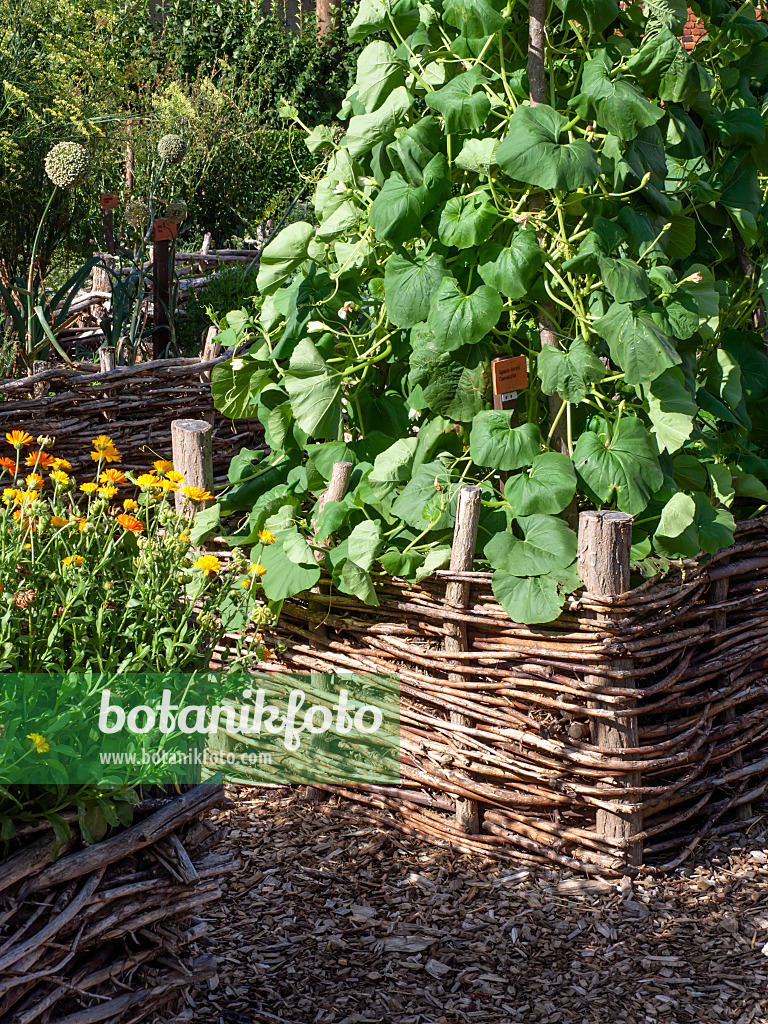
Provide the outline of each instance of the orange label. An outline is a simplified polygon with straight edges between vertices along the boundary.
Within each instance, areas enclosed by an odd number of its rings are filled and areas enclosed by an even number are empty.
[[[100,204],[102,210],[116,209],[118,207],[119,197],[117,193],[107,193],[100,196]]]
[[[517,357],[505,357],[493,359],[491,364],[493,392],[496,395],[506,394],[528,387],[527,360],[525,356]]]
[[[177,229],[178,225],[175,222],[157,218],[154,222],[154,241],[169,241],[176,237]]]

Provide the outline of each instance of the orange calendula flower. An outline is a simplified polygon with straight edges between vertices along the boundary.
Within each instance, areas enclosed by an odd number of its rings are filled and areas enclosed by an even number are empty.
[[[102,484],[123,484],[127,482],[127,477],[121,470],[114,468],[108,468],[100,474],[99,479]]]
[[[210,555],[203,555],[194,563],[194,567],[203,570],[205,575],[207,576],[211,573],[218,573],[221,568],[221,561],[217,557]]]
[[[0,458],[0,466],[6,469],[11,472],[15,472],[16,468],[16,464],[15,460],[7,456],[5,456]]]
[[[208,490],[190,485],[186,485],[181,490],[182,495],[191,501],[196,503],[214,499],[213,496]]]
[[[87,494],[92,494],[98,490],[98,484],[94,482],[87,482],[80,485],[80,490]]]
[[[137,534],[143,532],[144,527],[140,521],[135,517],[123,513],[116,517],[116,521],[127,531]]]
[[[136,478],[136,483],[139,487],[146,488],[158,488],[162,486],[160,478],[151,473],[145,473]]]
[[[80,555],[72,555],[64,558],[62,561],[65,566],[70,566],[79,567],[83,565],[84,561],[84,557]]]
[[[165,493],[173,493],[178,491],[178,484],[168,479],[162,479],[161,482],[161,487]]]
[[[57,483],[64,486],[69,484],[71,481],[71,477],[63,470],[55,469],[50,472],[50,478],[54,480]]]
[[[25,431],[17,429],[6,433],[6,438],[7,442],[18,450],[25,446],[31,444],[33,440],[32,436]]]
[[[53,468],[58,469],[63,469],[67,470],[72,468],[71,463],[66,459],[59,457],[55,457],[51,464]]]
[[[29,490],[33,489],[38,490],[42,489],[44,484],[44,480],[42,476],[33,472],[25,478],[25,482]]]
[[[25,737],[31,740],[35,749],[38,754],[46,753],[50,750],[50,746],[44,736],[39,733],[33,732]]]
[[[51,525],[57,528],[66,526],[68,521],[64,518],[56,515],[51,516]]]
[[[118,492],[118,488],[112,484],[107,484],[98,488],[98,496],[102,498],[113,498]]]
[[[80,532],[83,532],[86,528],[86,521],[85,517],[77,517],[72,520],[73,525],[77,524]]]
[[[270,531],[265,529],[260,531],[257,535],[260,542],[265,545],[270,545],[276,543],[276,536]]]
[[[173,463],[166,460],[158,460],[153,463],[153,467],[156,472],[160,474],[167,474],[169,471],[173,471]]]
[[[166,478],[176,483],[181,483],[183,480],[183,474],[172,470],[170,470],[165,473]]]
[[[26,491],[20,491],[17,496],[17,501],[21,504],[31,504],[38,500],[40,496],[40,492],[37,490],[30,490]]]
[[[123,501],[123,506],[127,511],[131,511],[136,509],[139,507],[137,502],[133,499],[128,498]]]
[[[54,462],[54,457],[47,453],[42,451],[35,451],[30,453],[26,456],[25,463],[26,466],[32,468],[39,466],[43,468],[48,468],[52,466]]]

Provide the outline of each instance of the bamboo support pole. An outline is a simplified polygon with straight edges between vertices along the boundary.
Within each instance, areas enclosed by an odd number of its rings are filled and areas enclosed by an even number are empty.
[[[581,512],[579,519],[578,563],[579,573],[588,593],[601,596],[615,596],[628,591],[630,579],[630,554],[633,518],[624,512]],[[632,838],[642,831],[642,808],[607,811],[598,807],[596,821],[598,838],[625,843],[628,866],[639,866],[642,862],[642,842]],[[615,753],[614,757],[621,759],[624,751],[639,748],[637,716],[616,717],[613,721],[601,715],[592,717],[590,728],[592,744]],[[634,688],[632,661],[612,662],[612,667],[622,669],[621,683],[628,691]],[[618,777],[614,786],[636,788],[641,785],[640,773],[632,772]],[[584,680],[593,685],[605,685],[605,676],[587,675]],[[604,701],[590,701],[590,707],[603,710],[606,706]],[[636,700],[628,693],[625,708],[633,708]],[[637,804],[636,798],[626,797],[625,804]],[[603,613],[597,613],[598,622],[608,617]]]
[[[481,506],[481,489],[476,486],[462,486],[459,493],[453,541],[451,553],[450,570],[457,572],[467,572],[472,570]],[[479,811],[477,801],[457,796],[455,813],[457,825],[467,834],[477,834],[479,830]],[[452,653],[468,650],[466,624],[447,621],[445,628],[444,651]],[[445,604],[453,608],[468,608],[471,584],[459,581],[451,581],[446,585]],[[455,724],[468,727],[472,725],[471,719],[460,711],[450,711],[450,720]],[[449,672],[449,680],[461,679],[461,675]]]
[[[212,425],[205,420],[180,419],[172,421],[171,430],[174,469],[184,476],[183,485],[198,487],[210,492],[213,487]],[[184,498],[181,488],[174,493],[176,512],[184,512],[194,518],[195,510],[212,504],[210,500],[198,503],[193,505]]]

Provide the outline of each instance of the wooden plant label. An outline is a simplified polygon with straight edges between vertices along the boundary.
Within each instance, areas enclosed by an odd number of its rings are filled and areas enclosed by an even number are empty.
[[[118,193],[106,193],[100,195],[100,202],[102,211],[111,210],[118,208],[119,198]]]
[[[525,355],[516,357],[502,357],[494,359],[491,363],[494,404],[494,409],[517,409],[517,391],[528,386],[527,361]]]
[[[166,241],[170,241],[176,237],[178,225],[172,221],[157,218],[154,222],[154,242]]]

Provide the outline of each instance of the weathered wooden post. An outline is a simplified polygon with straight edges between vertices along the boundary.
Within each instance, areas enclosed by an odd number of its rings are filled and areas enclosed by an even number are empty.
[[[207,330],[202,349],[200,359],[202,363],[207,362],[218,357],[221,352],[221,341],[215,340],[220,333],[218,326],[211,325]],[[210,382],[212,378],[212,371],[210,369],[201,371],[200,376],[201,382]]]
[[[465,573],[472,571],[481,505],[481,487],[467,485],[460,488],[459,492],[450,564],[450,572]],[[475,800],[459,797],[455,799],[457,825],[466,833],[475,834],[479,832],[479,816],[478,805]],[[459,652],[468,650],[466,626],[463,622],[447,621],[445,627],[444,651]],[[468,608],[471,583],[463,580],[450,580],[446,588],[445,603],[449,608],[463,609]],[[450,711],[450,722],[466,727],[471,727],[473,723],[467,716],[459,712]],[[460,681],[464,678],[461,674],[449,672],[449,679]]]
[[[175,235],[177,226],[174,222],[163,220],[155,220],[154,225],[153,264],[153,322],[155,330],[152,336],[152,358],[157,360],[170,343],[171,287],[170,244]]]
[[[578,569],[587,593],[599,597],[617,596],[627,591],[630,584],[630,557],[633,517],[624,513],[612,511],[587,511],[579,515],[578,554]],[[625,850],[628,866],[641,866],[643,851],[642,840],[633,839],[642,831],[642,808],[637,797],[628,794],[623,800],[613,801],[618,805],[615,810],[596,809],[596,829],[598,838]],[[613,712],[610,716],[596,715],[590,721],[591,741],[615,761],[625,759],[627,750],[635,750],[639,747],[637,717],[618,714],[615,702],[595,700],[588,703],[593,710]],[[585,683],[597,687],[627,688],[628,694],[620,710],[629,710],[635,707],[633,668],[631,659],[610,660],[607,667],[618,676],[585,675]],[[640,773],[624,773],[614,784],[621,788],[632,788],[641,786]],[[597,613],[597,621],[610,621],[610,613]]]
[[[98,350],[100,369],[101,372],[113,372],[116,368],[116,350],[114,346],[109,346],[103,345]]]
[[[173,462],[175,471],[181,473],[184,478],[182,486],[190,486],[199,487],[211,493],[213,486],[212,427],[206,420],[180,419],[172,421],[171,428]],[[179,489],[174,494],[176,511],[180,513],[184,511],[193,519],[195,511],[211,504],[211,500],[193,504],[186,500]]]
[[[48,381],[43,380],[33,384],[33,398],[42,398],[48,396],[50,389],[50,385]],[[48,360],[34,360],[32,368],[32,374],[33,376],[48,370],[50,367]]]

